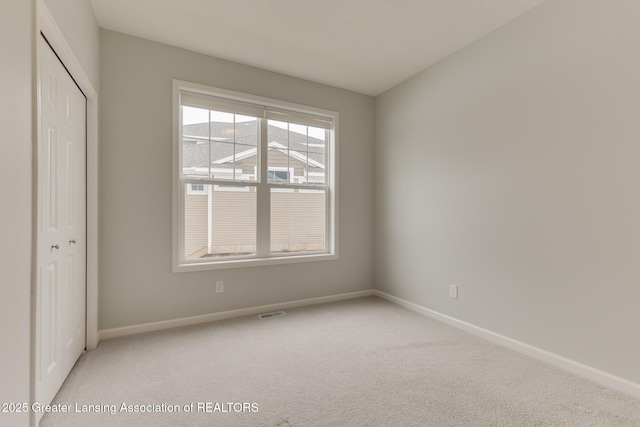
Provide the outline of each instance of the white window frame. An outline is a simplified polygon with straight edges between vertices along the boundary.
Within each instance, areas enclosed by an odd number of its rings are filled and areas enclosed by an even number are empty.
[[[173,149],[172,192],[172,269],[174,273],[295,263],[334,260],[338,259],[338,126],[339,116],[337,112],[327,110],[193,83],[174,79],[172,93]],[[292,255],[270,254],[269,240],[270,230],[270,204],[271,188],[279,188],[279,183],[267,183],[267,156],[262,154],[267,152],[268,140],[258,141],[261,145],[258,158],[262,168],[263,179],[252,182],[232,182],[228,184],[242,186],[251,185],[261,189],[258,195],[257,256],[244,257],[196,260],[187,260],[184,256],[184,240],[182,235],[184,228],[184,217],[185,183],[196,182],[201,183],[198,179],[181,178],[182,152],[181,140],[182,136],[180,98],[182,92],[216,97],[290,112],[325,118],[332,121],[332,130],[327,132],[326,148],[328,153],[325,169],[326,186],[319,186],[318,189],[326,189],[325,216],[325,251]],[[301,190],[314,190],[312,185],[290,183],[285,185],[297,187]],[[263,119],[259,121],[263,128],[258,134],[266,135],[267,120]]]

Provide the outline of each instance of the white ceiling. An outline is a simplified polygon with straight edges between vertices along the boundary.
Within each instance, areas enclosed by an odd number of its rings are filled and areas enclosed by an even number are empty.
[[[210,55],[370,95],[377,95],[478,39],[539,4],[544,0],[90,0],[100,27]]]

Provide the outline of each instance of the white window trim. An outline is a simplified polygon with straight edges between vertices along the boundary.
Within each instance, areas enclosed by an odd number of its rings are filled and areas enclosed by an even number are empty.
[[[274,265],[318,261],[338,260],[338,210],[338,144],[339,114],[336,112],[268,98],[236,92],[174,79],[172,93],[173,154],[172,159],[172,269],[173,273]],[[180,139],[182,135],[180,112],[180,91],[219,97],[236,101],[293,111],[297,113],[326,117],[333,122],[333,131],[327,141],[328,161],[326,168],[327,191],[326,212],[326,251],[319,253],[307,253],[303,255],[285,255],[273,254],[267,258],[242,258],[218,260],[209,262],[185,262],[184,257],[184,243],[181,238],[184,220],[183,215],[184,186],[181,182],[179,176],[183,153],[180,149]],[[261,224],[259,220],[257,234],[269,233],[268,220]],[[263,197],[270,197],[269,192],[264,192]],[[264,161],[263,167],[266,166],[266,155]],[[266,168],[263,173],[266,180]],[[265,119],[262,126],[266,126]]]

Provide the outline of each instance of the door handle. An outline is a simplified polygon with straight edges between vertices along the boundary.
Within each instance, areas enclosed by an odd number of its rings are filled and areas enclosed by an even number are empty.
[[[74,240],[70,240],[69,242],[70,246],[72,244],[76,244],[76,239],[72,239]]]
[[[51,247],[52,251],[54,249],[58,250],[59,249],[59,245],[57,244],[53,245]]]

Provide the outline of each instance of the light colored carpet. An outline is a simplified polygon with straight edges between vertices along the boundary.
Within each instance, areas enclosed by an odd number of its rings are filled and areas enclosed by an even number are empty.
[[[262,320],[255,316],[104,341],[96,350],[83,355],[55,399],[53,404],[72,405],[115,405],[117,413],[49,413],[41,420],[43,426],[427,426],[640,426],[640,400],[613,391],[505,348],[498,346],[375,297],[359,299],[288,310],[286,316]],[[181,405],[180,413],[120,413],[122,402],[128,405]],[[231,412],[183,412],[184,405],[211,402],[211,410],[231,409]],[[226,403],[257,404],[257,411],[235,412]]]

